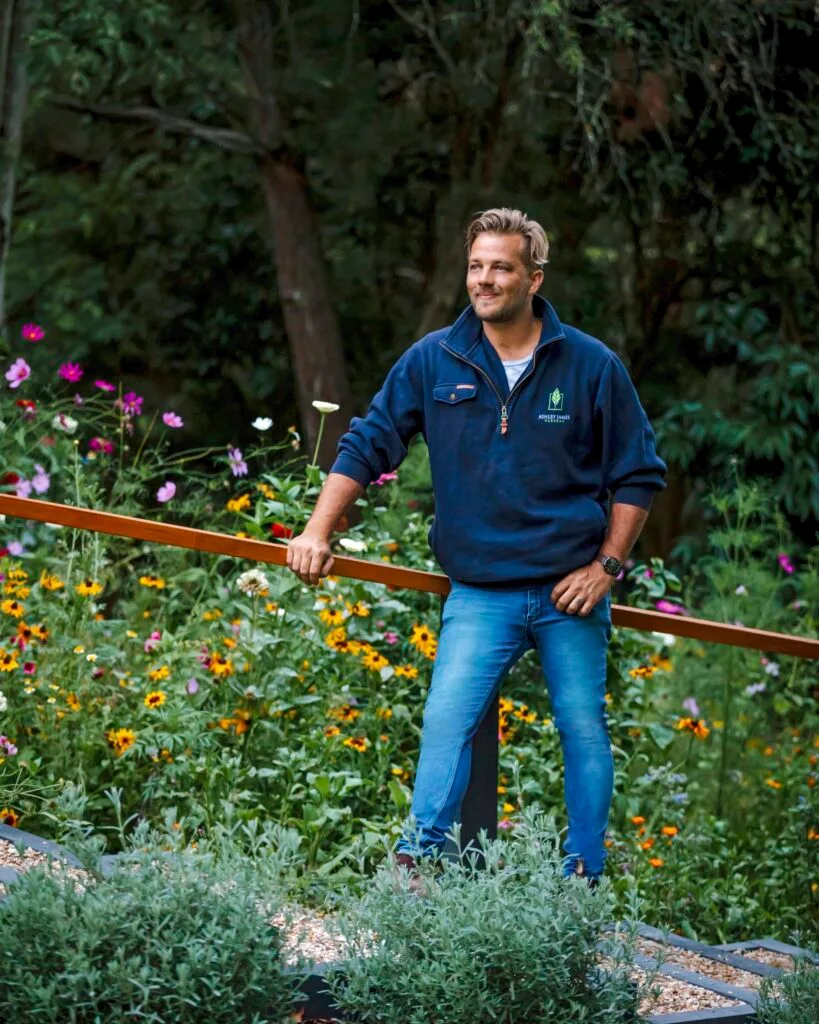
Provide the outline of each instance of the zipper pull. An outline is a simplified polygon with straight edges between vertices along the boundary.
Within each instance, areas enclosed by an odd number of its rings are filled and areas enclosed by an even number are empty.
[[[501,436],[506,435],[508,430],[508,419],[507,410],[504,404],[501,409]]]

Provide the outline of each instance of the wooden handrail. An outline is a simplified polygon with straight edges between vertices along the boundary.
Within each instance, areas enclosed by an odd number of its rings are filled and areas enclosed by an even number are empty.
[[[0,514],[106,534],[286,567],[286,545],[236,537],[220,533],[39,500],[0,494]],[[615,626],[663,633],[746,648],[819,660],[819,640],[625,606],[612,605],[612,621]],[[340,576],[442,595],[449,594],[450,584],[446,575],[343,556],[334,555],[333,573]]]

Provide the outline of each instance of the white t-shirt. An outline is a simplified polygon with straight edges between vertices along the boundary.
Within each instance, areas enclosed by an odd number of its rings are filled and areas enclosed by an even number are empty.
[[[518,360],[502,360],[510,390],[514,387],[516,383],[529,365],[531,361],[531,355]]]

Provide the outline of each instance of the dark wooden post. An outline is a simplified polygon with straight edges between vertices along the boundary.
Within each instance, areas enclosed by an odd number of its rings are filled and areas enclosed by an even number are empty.
[[[493,839],[497,837],[498,820],[497,815],[497,793],[499,762],[499,708],[496,694],[480,724],[472,742],[472,757],[469,783],[455,820],[461,822],[461,848],[465,849],[471,842],[477,853],[477,865],[482,867],[484,859],[479,850],[477,839],[481,828],[486,830],[488,838]],[[453,841],[448,839],[442,855],[449,860],[457,860],[457,850]],[[441,595],[442,612],[447,595]]]

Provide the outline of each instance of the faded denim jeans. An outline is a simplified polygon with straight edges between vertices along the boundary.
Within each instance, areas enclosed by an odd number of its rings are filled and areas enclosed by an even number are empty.
[[[551,716],[559,733],[564,763],[564,795],[568,818],[563,875],[576,872],[578,858],[583,858],[585,876],[598,877],[603,871],[607,854],[604,841],[613,790],[614,769],[605,705],[606,653],[611,634],[611,597],[608,593],[585,618],[559,611],[550,597],[555,581],[512,589],[493,589],[452,581],[452,589],[444,605],[438,649],[423,715],[422,739],[411,808],[416,828],[406,827],[394,850],[420,856],[445,847],[446,833],[458,818],[471,771],[472,741],[481,720],[498,695],[504,676],[527,650],[537,648],[543,669],[551,705]]]

